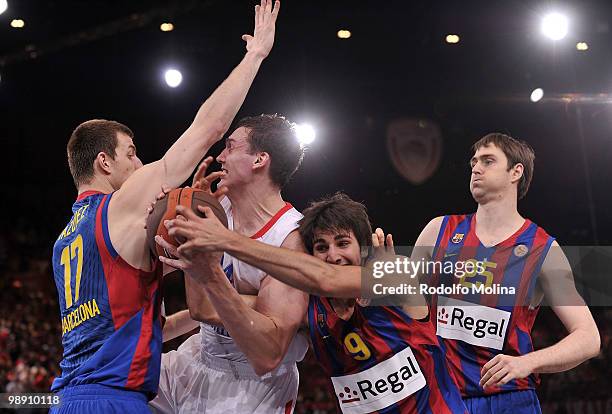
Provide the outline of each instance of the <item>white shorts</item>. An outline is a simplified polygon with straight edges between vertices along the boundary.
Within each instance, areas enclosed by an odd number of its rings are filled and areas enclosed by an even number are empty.
[[[198,333],[187,339],[177,350],[162,355],[160,382],[157,397],[149,403],[154,413],[194,413],[231,414],[235,413],[272,414],[291,414],[295,406],[298,390],[299,374],[295,363],[283,364],[272,373],[261,376],[257,376],[249,364],[230,362],[203,352],[201,348],[201,335]]]

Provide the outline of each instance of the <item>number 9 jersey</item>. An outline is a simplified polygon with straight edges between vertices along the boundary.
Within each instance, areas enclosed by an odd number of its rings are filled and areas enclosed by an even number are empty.
[[[60,364],[62,373],[53,383],[51,390],[57,392],[67,387],[88,384],[95,384],[141,392],[152,398],[157,391],[158,385],[162,342],[160,308],[161,299],[160,284],[161,280],[159,271],[146,272],[133,268],[120,257],[112,245],[109,234],[107,212],[112,195],[90,191],[81,194],[72,206],[73,216],[55,243],[52,260],[55,282],[59,296],[62,330],[63,358]]]

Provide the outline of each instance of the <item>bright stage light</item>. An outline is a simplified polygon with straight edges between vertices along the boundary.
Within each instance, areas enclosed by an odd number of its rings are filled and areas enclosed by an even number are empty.
[[[537,88],[533,90],[530,97],[530,100],[535,103],[541,100],[544,94],[544,92],[542,88]]]
[[[13,19],[10,24],[12,28],[22,28],[26,25],[25,24],[24,20],[20,19]]]
[[[174,29],[174,25],[171,23],[165,22],[167,23],[162,23],[160,26],[160,30],[164,32],[169,32],[173,30]]]
[[[298,140],[302,146],[310,144],[315,140],[316,136],[315,130],[311,125],[307,124],[296,124],[294,128],[295,128],[295,133]]]
[[[587,43],[585,42],[578,42],[576,45],[576,49],[580,51],[585,51],[589,48]]]
[[[448,34],[445,39],[447,43],[452,44],[454,44],[459,43],[460,39],[459,35],[453,34]]]
[[[0,0],[0,14],[4,13],[7,10],[8,6],[7,0]]]
[[[349,30],[343,29],[342,30],[338,30],[337,35],[338,38],[343,39],[347,39],[351,37],[351,33]]]
[[[181,84],[182,80],[182,76],[181,72],[175,69],[169,69],[165,71],[164,77],[167,85],[172,88],[175,88]]]
[[[542,20],[541,29],[543,34],[553,40],[561,40],[567,35],[568,31],[568,21],[567,17],[559,13],[552,13],[545,16]]]

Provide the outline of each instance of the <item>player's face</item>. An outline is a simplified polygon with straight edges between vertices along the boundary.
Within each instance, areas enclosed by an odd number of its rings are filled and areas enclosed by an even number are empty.
[[[360,265],[361,259],[361,251],[360,246],[354,234],[351,230],[330,231],[322,231],[316,230],[314,234],[313,255],[329,263],[339,265]]]
[[[256,154],[249,154],[250,146],[248,135],[248,129],[241,127],[237,129],[227,138],[225,148],[216,159],[221,165],[221,168],[226,174],[218,184],[220,186],[225,186],[230,190],[238,185],[249,183],[253,176],[253,165],[257,158]]]
[[[512,188],[512,178],[511,171],[508,171],[508,159],[501,149],[492,144],[482,147],[478,149],[470,161],[471,169],[470,190],[475,200],[479,203],[490,201],[501,196]]]
[[[111,183],[115,189],[120,188],[123,183],[128,179],[130,175],[143,165],[136,153],[136,148],[131,137],[123,133],[119,132],[117,135],[118,139],[118,144],[116,148],[115,159],[110,161],[112,164],[112,168]]]

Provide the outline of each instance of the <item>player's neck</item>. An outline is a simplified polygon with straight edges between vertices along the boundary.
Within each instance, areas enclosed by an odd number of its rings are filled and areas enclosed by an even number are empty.
[[[479,203],[476,215],[476,233],[483,243],[488,244],[496,244],[515,233],[523,224],[525,220],[519,213],[517,209],[517,201],[515,196],[511,194],[511,197],[503,197],[483,203]]]
[[[79,195],[85,192],[89,191],[93,191],[100,192],[106,194],[113,193],[114,189],[111,184],[107,181],[94,176],[94,179],[89,183],[81,185],[77,188],[77,194]]]
[[[283,200],[279,189],[273,186],[266,185],[258,186],[247,186],[239,192],[228,194],[232,207],[232,211],[234,226],[234,230],[242,234],[250,236],[258,231],[281,209],[285,206],[285,201]]]
[[[355,299],[337,298],[330,298],[329,301],[334,311],[341,319],[345,320],[349,320],[352,316],[354,312],[355,304],[356,303]]]

